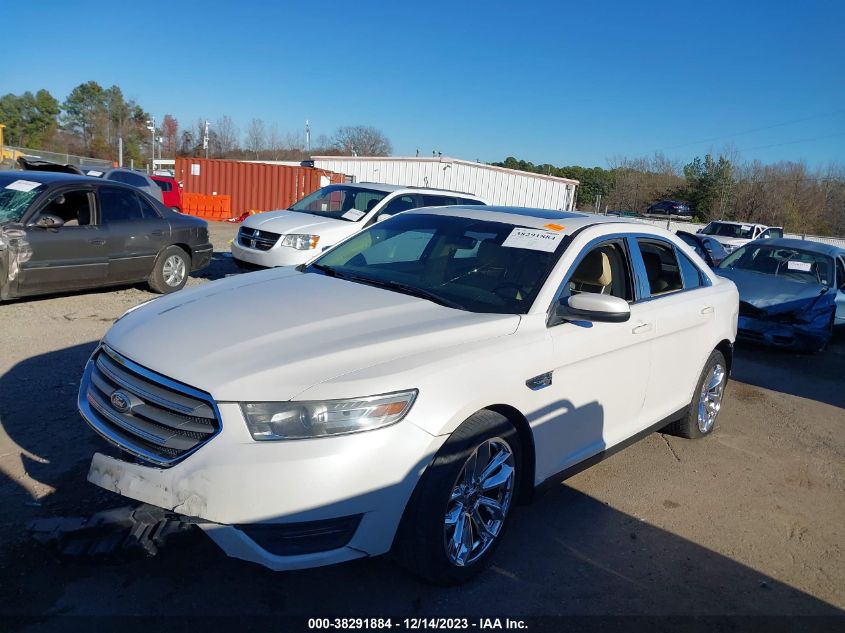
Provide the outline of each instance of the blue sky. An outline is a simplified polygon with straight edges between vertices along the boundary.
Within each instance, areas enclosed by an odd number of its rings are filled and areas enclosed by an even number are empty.
[[[95,4],[54,0],[3,3],[4,28],[0,93],[48,88],[61,101],[75,85],[90,80],[120,87],[160,120],[166,112],[175,115],[183,128],[202,118],[232,117],[243,131],[251,117],[277,124],[281,132],[299,130],[310,118],[313,137],[347,124],[372,124],[387,133],[397,155],[430,154],[432,150],[471,160],[496,161],[511,155],[537,163],[601,165],[614,156],[637,157],[661,150],[679,161],[730,145],[746,160],[805,160],[812,168],[845,159],[845,1],[833,0],[775,1],[639,2],[608,0],[602,2],[396,1],[193,1]]]

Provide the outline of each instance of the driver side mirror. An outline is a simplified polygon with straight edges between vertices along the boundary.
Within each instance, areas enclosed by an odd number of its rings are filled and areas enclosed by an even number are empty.
[[[59,228],[64,225],[65,221],[58,216],[51,214],[45,213],[40,215],[38,219],[33,225],[44,228]]]
[[[551,322],[551,326],[565,321],[583,321],[620,323],[630,320],[630,307],[627,301],[618,297],[593,293],[582,292],[562,299],[555,306]]]
[[[381,222],[388,219],[392,217],[392,214],[384,213],[380,214],[379,214],[376,220],[376,222]]]

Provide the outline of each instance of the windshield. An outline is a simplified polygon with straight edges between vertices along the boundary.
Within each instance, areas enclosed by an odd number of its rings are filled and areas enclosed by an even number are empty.
[[[44,189],[46,185],[13,175],[3,174],[0,178],[0,223],[9,222],[20,222],[32,202]]]
[[[387,196],[388,192],[366,189],[344,185],[329,185],[310,194],[294,204],[289,210],[307,213],[318,216],[355,222],[362,218]]]
[[[510,224],[442,215],[405,213],[372,226],[320,257],[307,269],[422,297],[444,305],[474,312],[513,314],[523,314],[527,312],[569,240],[562,235],[547,231],[526,230],[532,234],[542,234],[550,243],[539,245],[516,234],[522,230]]]
[[[749,244],[735,251],[720,264],[719,268],[745,270],[784,277],[795,281],[832,286],[833,262],[829,256],[789,247]]]
[[[703,234],[745,239],[752,239],[754,229],[753,225],[716,222],[711,222],[700,232]]]

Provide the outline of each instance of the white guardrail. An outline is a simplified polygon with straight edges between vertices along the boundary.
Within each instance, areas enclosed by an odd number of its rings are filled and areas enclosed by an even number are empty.
[[[704,224],[686,222],[673,219],[651,218],[629,218],[649,223],[666,228],[673,232],[681,230],[694,233],[705,226]],[[845,248],[845,238],[829,237],[809,235],[784,233],[784,237],[814,241],[832,245],[841,248]]]

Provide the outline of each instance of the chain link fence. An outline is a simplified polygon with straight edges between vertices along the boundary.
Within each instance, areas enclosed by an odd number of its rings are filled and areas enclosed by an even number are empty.
[[[83,166],[89,168],[100,168],[104,170],[111,168],[113,165],[112,161],[92,158],[66,153],[60,153],[14,146],[4,145],[7,155],[9,151],[19,153],[25,156],[62,164],[70,164],[78,167]]]

